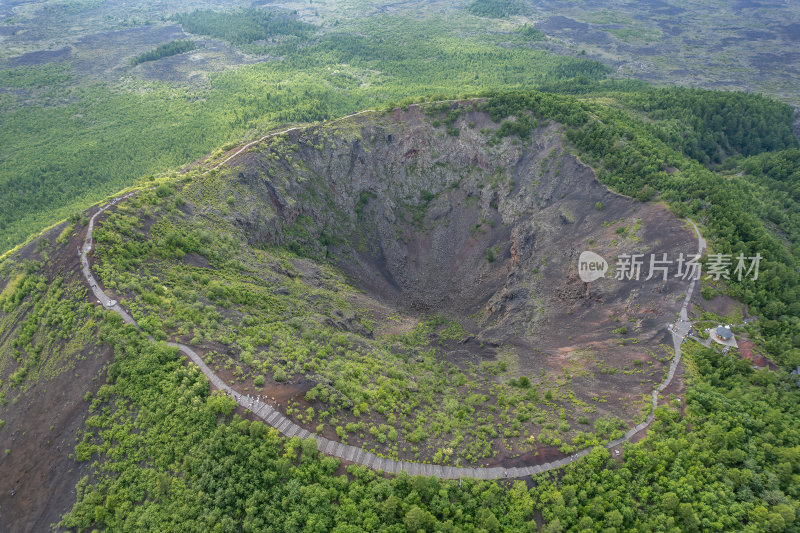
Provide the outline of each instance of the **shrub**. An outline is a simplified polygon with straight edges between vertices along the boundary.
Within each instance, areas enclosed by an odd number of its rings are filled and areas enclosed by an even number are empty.
[[[155,189],[155,193],[159,198],[163,198],[170,195],[173,192],[171,187],[169,185],[165,184],[161,184]]]
[[[207,402],[209,406],[215,413],[227,416],[231,414],[236,409],[237,405],[236,401],[225,393],[221,391],[215,391],[208,397]]]
[[[57,238],[56,241],[58,244],[62,244],[68,241],[71,234],[74,229],[74,223],[70,224],[67,224]]]
[[[701,289],[701,293],[702,297],[706,300],[710,300],[713,299],[716,294],[716,292],[714,288],[708,285],[704,285]]]
[[[504,18],[520,14],[524,12],[525,8],[524,4],[516,0],[475,0],[467,7],[467,11],[476,16],[492,18]]]

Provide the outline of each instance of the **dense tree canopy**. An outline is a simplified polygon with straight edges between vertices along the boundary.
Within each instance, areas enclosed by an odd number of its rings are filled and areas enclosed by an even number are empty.
[[[455,34],[445,20],[414,21],[398,16],[375,17],[362,22],[358,32],[332,29],[317,38],[305,38],[310,29],[290,16],[258,13],[253,26],[246,14],[211,13],[197,15],[198,24],[213,20],[207,31],[232,32],[230,38],[244,41],[278,31],[267,47],[250,52],[269,55],[271,60],[214,74],[200,87],[187,87],[158,83],[132,82],[128,89],[80,83],[71,64],[24,67],[0,71],[0,87],[14,90],[0,91],[0,152],[0,250],[7,250],[31,234],[148,175],[172,170],[235,140],[281,124],[323,120],[394,102],[456,97],[490,88],[540,86],[551,82],[569,86],[569,80],[579,76],[587,84],[605,76],[609,68],[593,60],[554,55],[537,49],[500,47],[479,36],[466,39]],[[25,98],[3,100],[23,88],[45,100],[45,105],[28,105]],[[527,37],[514,33],[514,38],[527,42]],[[249,37],[237,37],[241,31]]]
[[[502,18],[520,14],[524,12],[524,4],[517,0],[474,0],[466,9],[474,15],[483,17]]]
[[[304,36],[314,31],[314,26],[300,21],[296,17],[286,13],[270,12],[258,9],[251,8],[230,12],[221,12],[209,10],[197,10],[190,13],[176,15],[176,19],[188,33],[209,36],[224,40],[237,45],[247,44],[282,35]]]
[[[136,65],[144,62],[153,61],[163,58],[179,54],[196,49],[197,47],[196,42],[189,40],[176,40],[159,46],[153,50],[135,56],[131,61],[132,65]]]
[[[792,221],[785,231],[795,234],[797,205],[786,192],[776,198],[769,183],[779,181],[784,191],[791,190],[792,161],[797,151],[777,152],[746,160],[742,163],[750,170],[745,178],[726,176],[714,172],[666,144],[653,130],[654,126],[643,122],[626,111],[569,97],[535,93],[506,93],[493,97],[488,105],[495,119],[532,112],[534,116],[551,118],[568,126],[567,136],[581,152],[583,157],[597,168],[599,179],[615,190],[642,200],[660,198],[669,202],[678,214],[691,216],[704,224],[716,252],[751,257],[758,254],[762,256],[759,279],[729,280],[730,294],[752,306],[751,312],[761,315],[760,325],[771,354],[788,369],[800,364],[800,339],[795,333],[800,321],[800,279],[796,248],[771,229],[774,221],[784,219]],[[780,113],[784,121],[773,125],[778,130],[789,128],[792,114]],[[706,91],[694,91],[695,98],[718,100],[720,96]],[[783,216],[777,215],[786,206],[790,207]]]
[[[30,234],[149,174],[169,171],[229,142],[279,124],[316,121],[393,103],[483,94],[500,136],[526,138],[542,122],[559,122],[574,150],[611,189],[643,201],[664,200],[676,214],[697,220],[715,252],[763,256],[759,280],[730,281],[725,288],[760,317],[746,332],[780,367],[776,370],[754,370],[749,363],[692,343],[685,344],[687,390],[683,404],[671,396],[642,442],[626,445],[619,459],[601,447],[559,473],[536,477],[531,483],[450,482],[402,475],[388,479],[360,467],[343,468],[335,459],[319,456],[311,442],[282,438],[261,423],[251,423],[234,415],[231,398],[209,391],[208,381],[173,349],[121,323],[118,316],[86,303],[86,287],[53,276],[39,263],[0,263],[5,282],[0,298],[0,322],[10,370],[0,389],[17,388],[49,362],[73,355],[94,343],[95,332],[116,351],[105,387],[88,399],[91,413],[74,458],[87,462],[90,473],[79,485],[75,507],[64,518],[63,525],[77,530],[220,531],[535,531],[540,524],[548,531],[797,531],[800,508],[800,391],[786,372],[800,363],[800,156],[789,107],[757,95],[678,88],[656,89],[634,81],[605,79],[610,69],[592,60],[557,56],[526,47],[543,36],[531,26],[503,37],[503,45],[449,32],[445,20],[421,23],[390,15],[362,22],[358,32],[305,24],[292,14],[248,9],[233,12],[197,11],[176,17],[188,32],[260,49],[271,60],[211,75],[201,88],[138,81],[131,90],[79,83],[71,63],[0,70],[0,249],[6,249]],[[190,253],[233,255],[238,244],[206,230],[190,234],[166,230],[150,243],[97,230],[98,239],[121,267],[144,270],[142,258],[155,246],[157,259],[181,258]],[[256,305],[277,313],[281,301],[217,280],[202,285],[212,300],[228,305]],[[510,17],[524,12],[517,1],[477,0],[466,8],[477,17]],[[188,51],[191,41],[173,41],[135,58],[138,63]],[[213,309],[203,305],[181,308],[190,319],[215,320]],[[180,208],[172,186],[162,185],[151,194]],[[159,299],[157,278],[147,269],[147,298]],[[165,335],[159,317],[142,319],[143,329]],[[118,230],[130,230],[134,222],[120,217]],[[79,227],[77,215],[64,235]],[[68,352],[56,343],[71,338]],[[340,385],[357,390],[358,381]]]
[[[658,121],[659,127],[653,130],[657,136],[670,145],[702,163],[717,163],[729,156],[737,154],[748,156],[797,146],[797,140],[792,131],[793,112],[790,107],[765,97],[743,93],[712,91],[700,89],[674,88],[661,88],[626,94],[620,99],[634,109],[644,111],[649,118]]]

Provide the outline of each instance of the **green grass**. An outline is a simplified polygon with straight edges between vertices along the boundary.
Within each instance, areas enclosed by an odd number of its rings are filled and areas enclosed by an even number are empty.
[[[48,261],[48,246],[40,246],[37,259],[22,265],[3,264],[3,275],[10,280],[0,294],[0,331],[6,332],[0,341],[0,374],[6,378],[5,382],[0,381],[0,404],[5,403],[7,397],[14,397],[30,386],[51,379],[74,366],[75,358],[81,358],[91,351],[96,341],[96,325],[92,306],[86,303],[87,290],[83,285],[73,282],[66,282],[61,276],[51,280],[42,272],[44,263]]]
[[[194,365],[186,367],[174,348],[150,342],[132,328],[120,328],[118,321],[108,315],[101,335],[115,348],[115,361],[109,371],[111,378],[89,405],[90,415],[74,454],[77,461],[87,461],[91,475],[79,481],[75,506],[65,516],[60,526],[84,531],[96,528],[112,530],[184,530],[213,531],[236,530],[244,523],[244,530],[315,531],[430,531],[468,530],[479,524],[487,531],[525,531],[533,516],[535,494],[519,482],[507,493],[494,483],[471,480],[449,481],[401,475],[388,480],[361,466],[347,466],[345,475],[336,475],[340,460],[318,454],[314,440],[283,439],[263,424],[231,416],[232,399],[209,393],[208,382]]]

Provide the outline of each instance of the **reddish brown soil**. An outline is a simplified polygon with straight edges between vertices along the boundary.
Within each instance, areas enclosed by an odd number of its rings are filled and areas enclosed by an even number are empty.
[[[543,335],[537,347],[546,355],[520,360],[520,366],[533,375],[542,364],[551,372],[558,373],[579,361],[571,351],[588,350],[594,354],[595,362],[587,361],[582,363],[584,367],[595,371],[588,377],[573,377],[573,390],[578,398],[591,404],[593,396],[605,396],[608,401],[597,405],[597,416],[616,416],[629,421],[637,414],[643,395],[648,395],[662,380],[669,363],[662,364],[649,355],[648,350],[660,358],[672,351],[672,340],[665,327],[675,319],[680,303],[676,298],[686,290],[686,281],[671,279],[665,282],[647,281],[618,282],[616,287],[608,280],[594,282],[589,288],[589,296],[566,298],[554,307],[551,317],[542,327]],[[672,258],[680,251],[691,251],[693,244],[691,235],[673,215],[662,206],[656,204],[638,205],[635,216],[642,220],[641,238],[651,252],[657,253],[668,252]],[[638,370],[633,374],[616,373],[600,374],[596,366],[602,363],[609,368]],[[600,243],[615,238],[615,226],[609,226],[595,239]],[[620,252],[612,247],[599,253],[610,259]],[[620,345],[623,338],[636,338],[639,342]],[[612,331],[622,326],[628,327],[626,334],[617,334]],[[609,219],[615,219],[618,215],[607,214]],[[644,362],[639,366],[633,365],[636,360]]]
[[[713,299],[707,300],[703,298],[698,290],[693,296],[693,300],[704,309],[715,314],[722,316],[726,316],[738,311],[745,317],[748,317],[747,308],[744,304],[726,295],[720,294],[715,295]]]
[[[88,403],[83,399],[87,392],[95,393],[105,381],[105,369],[113,357],[109,346],[91,348],[85,359],[69,361],[75,368],[61,373],[53,379],[30,383],[25,391],[16,395],[8,394],[9,403],[2,408],[2,418],[5,422],[0,434],[0,530],[12,532],[35,532],[48,530],[75,502],[75,485],[86,472],[87,464],[75,462],[70,456],[88,413]],[[52,243],[47,249],[51,259],[43,270],[49,279],[62,275],[67,280],[79,279],[77,248],[84,232],[79,228],[76,235],[65,245],[55,245],[55,239],[64,227],[60,226],[42,236]],[[35,241],[14,255],[24,259],[39,259]]]
[[[88,463],[75,463],[70,456],[88,413],[88,403],[83,400],[87,391],[96,392],[105,381],[105,368],[112,358],[111,348],[104,348],[100,354],[77,362],[75,370],[63,373],[51,380],[36,383],[18,397],[17,403],[7,405],[2,413],[6,424],[0,434],[0,450],[12,450],[0,460],[0,469],[4,473],[0,479],[0,521],[5,531],[24,532],[37,532],[46,530],[71,508],[75,501],[75,485],[86,472]]]
[[[209,366],[222,380],[241,394],[255,396],[259,395],[264,398],[274,407],[279,408],[284,412],[289,401],[298,402],[302,411],[311,405],[304,400],[305,393],[316,385],[316,382],[297,376],[292,380],[285,382],[276,382],[266,375],[263,387],[256,387],[253,382],[253,376],[248,377],[243,381],[235,377],[232,369],[226,369],[216,361]],[[195,351],[203,357],[209,351],[213,349],[220,353],[224,353],[222,346],[215,346],[211,348],[206,347],[202,349],[195,347]],[[253,413],[239,406],[235,412],[249,420],[258,419]],[[310,431],[314,431],[315,427],[310,427],[306,424],[300,424]],[[331,430],[331,437],[335,438],[335,431]],[[181,339],[181,342],[187,343],[187,339]],[[212,389],[216,388],[212,384]]]
[[[778,367],[770,360],[760,353],[754,343],[749,339],[745,337],[741,337],[737,339],[738,345],[738,350],[742,359],[749,360],[753,366],[760,368],[768,367],[772,370],[777,370]]]
[[[682,362],[678,367],[670,384],[661,394],[660,397],[659,406],[663,403],[669,403],[669,399],[670,395],[675,395],[676,399],[679,398],[681,399],[680,405],[683,410],[685,407],[685,399],[684,397],[686,388],[684,378],[685,372],[685,368]]]

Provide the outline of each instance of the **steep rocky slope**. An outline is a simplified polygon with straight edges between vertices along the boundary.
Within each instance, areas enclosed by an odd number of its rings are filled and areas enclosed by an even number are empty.
[[[613,193],[597,182],[592,171],[565,149],[558,124],[540,125],[530,141],[508,140],[494,144],[496,125],[481,111],[462,110],[454,126],[460,135],[449,135],[415,107],[408,111],[335,130],[323,128],[293,133],[263,151],[249,154],[237,162],[232,223],[240,226],[247,241],[254,245],[272,243],[331,257],[365,291],[402,308],[424,311],[443,311],[466,317],[482,310],[487,319],[525,327],[525,331],[543,331],[544,319],[560,308],[601,301],[608,306],[636,295],[638,290],[675,295],[682,290],[683,281],[672,278],[661,284],[599,282],[589,290],[577,278],[577,254],[590,248],[609,258],[623,252],[690,252],[692,235],[659,206],[639,204]],[[615,234],[607,229],[618,221],[629,229]],[[664,311],[676,311],[676,304],[664,302]],[[544,313],[535,313],[535,300],[540,299]]]

